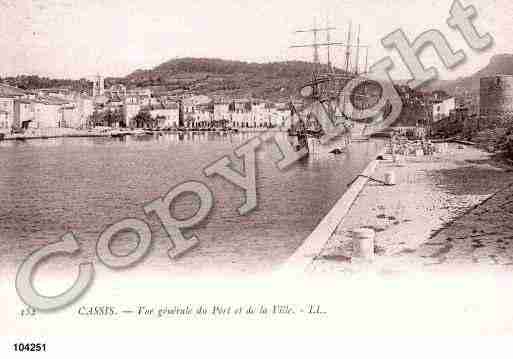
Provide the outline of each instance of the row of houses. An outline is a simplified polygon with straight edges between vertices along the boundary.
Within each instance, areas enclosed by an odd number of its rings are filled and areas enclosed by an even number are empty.
[[[94,97],[64,89],[42,89],[35,91],[28,91],[6,85],[0,84],[0,132],[32,129],[55,128],[84,128],[105,125],[115,127],[147,127],[149,122],[154,126],[162,128],[191,127],[189,128],[227,126],[237,128],[290,127],[290,112],[287,102],[275,103],[251,98],[230,99],[200,95],[191,95],[187,97],[179,97],[168,94],[153,94],[150,89],[142,88],[128,89],[122,85],[115,85],[105,90],[100,78],[93,86]]]
[[[512,101],[503,100],[508,96],[501,96],[504,91],[497,91],[504,78],[509,80],[513,77],[504,75],[498,75],[488,78],[481,79],[480,94],[461,88],[456,88],[452,97],[443,91],[422,92],[404,87],[398,87],[403,103],[403,112],[399,121],[393,127],[399,132],[410,137],[423,137],[427,136],[444,137],[459,136],[465,138],[471,138],[475,133],[492,126],[494,122],[487,117],[486,110],[490,107],[495,107],[501,110],[506,106],[511,106]],[[490,82],[495,92],[490,91]],[[483,87],[483,81],[487,86]],[[489,107],[484,105],[491,103]],[[501,111],[507,113],[509,111]]]
[[[288,126],[290,112],[287,104],[276,104],[261,100],[249,99],[233,99],[217,98],[204,95],[194,95],[184,98],[162,95],[156,96],[150,93],[142,93],[135,90],[127,91],[114,85],[115,91],[106,91],[107,100],[103,105],[102,111],[109,111],[122,110],[125,127],[133,127],[141,113],[149,114],[153,119],[159,120],[155,122],[160,128],[187,127],[209,127],[223,125],[237,128],[250,127],[271,127]]]
[[[433,134],[433,129],[441,127],[436,124],[447,120],[456,109],[457,105],[456,98],[449,95],[443,91],[435,91],[431,92],[415,90],[407,86],[395,86],[403,103],[402,111],[398,119],[393,126],[396,131],[406,136],[416,138],[423,138]]]
[[[8,85],[0,84],[0,131],[5,132],[22,129],[36,129],[66,127],[80,127],[92,115],[94,108],[92,98],[78,94],[69,97],[54,93],[49,93],[45,91],[26,91]]]

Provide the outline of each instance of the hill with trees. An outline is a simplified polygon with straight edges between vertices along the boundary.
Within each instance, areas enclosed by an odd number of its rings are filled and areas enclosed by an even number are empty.
[[[137,70],[121,80],[127,85],[148,86],[162,88],[167,90],[180,89],[192,90],[198,93],[237,97],[246,96],[251,96],[268,99],[275,99],[295,95],[302,84],[310,80],[315,67],[313,63],[297,61],[262,63],[252,63],[219,59],[197,58],[182,58],[171,60],[161,64],[150,70]],[[327,65],[320,65],[319,71],[327,71]],[[342,72],[338,68],[335,72]]]

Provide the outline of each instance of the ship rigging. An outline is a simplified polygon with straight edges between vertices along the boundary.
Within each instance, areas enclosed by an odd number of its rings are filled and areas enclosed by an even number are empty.
[[[345,93],[344,89],[349,82],[359,75],[361,53],[359,49],[365,49],[365,59],[363,76],[368,72],[368,54],[369,46],[360,43],[360,26],[358,26],[356,37],[356,44],[351,44],[352,32],[352,24],[349,23],[346,42],[331,42],[331,34],[336,28],[330,26],[328,22],[326,27],[318,28],[315,19],[313,28],[305,30],[299,30],[294,33],[313,33],[313,43],[289,46],[292,48],[312,48],[314,68],[311,80],[301,86],[299,93],[303,101],[303,106],[298,110],[293,104],[293,99],[290,100],[291,114],[293,121],[289,135],[297,137],[297,144],[308,145],[307,137],[321,138],[324,133],[320,122],[327,121],[340,129],[340,133],[345,135],[348,144],[356,127],[360,128],[358,136],[366,138],[365,133],[367,125],[364,121],[354,121],[345,109],[348,101],[360,108],[370,107],[381,95],[381,87],[378,83],[366,82],[350,95]],[[331,47],[338,47],[345,48],[345,71],[333,66]],[[319,48],[327,48],[327,66],[320,65]],[[319,42],[318,37],[321,32],[326,32],[326,42]],[[356,55],[352,59],[352,48],[356,48]]]

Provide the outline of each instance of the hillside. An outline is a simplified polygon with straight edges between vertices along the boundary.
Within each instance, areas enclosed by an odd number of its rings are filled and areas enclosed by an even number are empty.
[[[296,95],[299,88],[303,83],[310,80],[314,69],[314,63],[296,61],[265,63],[252,63],[217,59],[195,58],[182,58],[168,61],[150,70],[137,70],[121,80],[128,85],[149,86],[164,90],[185,89],[200,93],[239,97],[244,96],[251,96],[268,99],[277,99]],[[320,70],[327,70],[325,64]],[[121,79],[112,79],[112,82],[118,81]]]
[[[24,90],[32,90],[46,88],[68,88],[80,92],[86,92],[90,90],[92,86],[92,82],[85,79],[76,80],[68,79],[53,79],[46,77],[42,77],[35,75],[20,75],[3,78],[0,78],[0,83],[18,88]]]
[[[500,54],[492,57],[488,65],[471,76],[450,81],[435,81],[426,88],[431,89],[441,89],[454,96],[457,87],[463,88],[477,95],[479,92],[479,86],[480,78],[483,77],[499,74],[513,75],[513,54]]]

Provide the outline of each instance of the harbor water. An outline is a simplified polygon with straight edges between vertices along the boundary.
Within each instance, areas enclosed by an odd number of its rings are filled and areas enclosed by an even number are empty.
[[[143,219],[150,224],[153,235],[153,246],[141,266],[157,273],[259,273],[271,270],[283,262],[297,249],[345,191],[348,185],[381,150],[381,141],[352,142],[343,154],[335,155],[328,152],[342,146],[343,140],[323,145],[311,141],[311,155],[283,172],[276,167],[266,143],[257,154],[258,209],[242,217],[237,210],[245,202],[243,190],[218,176],[208,178],[203,175],[203,168],[224,156],[233,154],[233,150],[257,134],[252,133],[224,134],[204,133],[173,133],[121,138],[66,138],[0,142],[0,269],[12,271],[32,252],[50,243],[58,241],[63,234],[72,231],[79,240],[82,251],[71,258],[62,257],[48,265],[58,272],[68,264],[87,261],[97,262],[95,247],[99,235],[111,224],[128,217]],[[210,215],[199,227],[185,231],[186,236],[196,235],[201,244],[176,261],[168,259],[169,240],[156,217],[146,217],[142,206],[167,193],[173,187],[190,179],[206,183],[214,194],[215,206]],[[198,207],[198,199],[192,195],[185,195],[176,202],[173,211],[178,218],[192,217]],[[137,239],[132,233],[121,233],[112,243],[113,252],[120,255],[127,254],[137,246]],[[236,168],[241,169],[241,163],[235,159]]]

